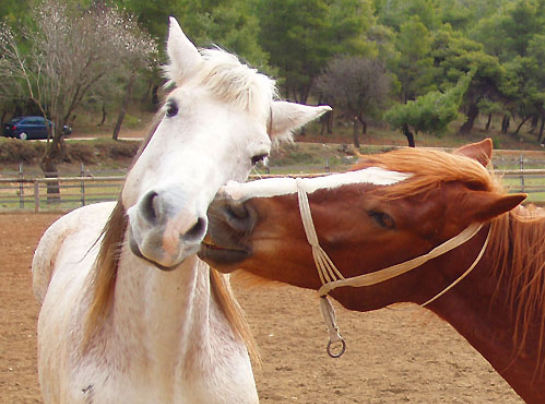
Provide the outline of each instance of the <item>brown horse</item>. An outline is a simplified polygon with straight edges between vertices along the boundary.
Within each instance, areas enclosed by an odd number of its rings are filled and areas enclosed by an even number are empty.
[[[451,154],[437,150],[406,149],[364,157],[351,172],[310,179],[267,179],[244,184],[228,183],[209,211],[211,222],[208,238],[199,255],[223,273],[241,269],[261,277],[319,291],[322,296],[330,295],[348,309],[362,312],[381,308],[400,301],[424,305],[449,323],[476,348],[527,403],[545,403],[545,248],[544,244],[545,216],[540,208],[518,206],[525,198],[525,194],[506,194],[493,174],[484,168],[491,158],[492,144],[490,140],[465,146]],[[310,214],[302,213],[306,197]],[[313,228],[318,236],[313,241]]]

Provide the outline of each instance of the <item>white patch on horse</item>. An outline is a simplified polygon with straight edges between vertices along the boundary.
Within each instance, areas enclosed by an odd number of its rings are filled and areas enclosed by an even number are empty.
[[[310,194],[316,191],[326,189],[334,189],[342,186],[366,183],[374,185],[385,186],[397,183],[411,177],[413,174],[387,170],[379,167],[370,167],[360,170],[320,177],[302,179],[306,192]],[[297,185],[295,179],[291,178],[272,178],[258,181],[254,181],[246,183],[240,183],[233,181],[228,182],[222,189],[234,200],[241,202],[253,198],[265,198],[290,194],[297,193]]]

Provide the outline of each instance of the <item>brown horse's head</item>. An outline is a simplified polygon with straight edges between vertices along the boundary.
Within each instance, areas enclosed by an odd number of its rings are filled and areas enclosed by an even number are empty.
[[[427,253],[435,247],[457,235],[474,223],[485,223],[519,205],[525,198],[524,194],[508,195],[503,193],[497,181],[484,167],[488,164],[492,149],[490,140],[463,147],[451,154],[436,150],[418,149],[404,149],[363,158],[351,172],[303,180],[320,245],[346,278],[374,272],[386,267],[407,261]],[[317,290],[322,286],[299,212],[296,180],[289,178],[262,180],[243,184],[230,182],[217,197],[209,210],[210,230],[199,255],[219,270],[227,273],[239,268],[268,279]],[[426,264],[412,272],[366,290],[365,302],[359,295],[357,308],[340,296],[338,289],[331,293],[346,306],[360,311],[377,308],[396,301],[411,301],[427,298],[414,295],[424,284],[437,281],[421,277]],[[467,255],[475,255],[470,247],[465,246]],[[437,265],[447,256],[434,260]],[[350,288],[341,288],[346,296]]]

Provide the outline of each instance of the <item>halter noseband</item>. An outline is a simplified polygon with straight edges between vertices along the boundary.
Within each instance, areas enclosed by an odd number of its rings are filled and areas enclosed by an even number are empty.
[[[307,195],[304,185],[304,179],[296,178],[299,208],[302,221],[308,241],[312,248],[312,253],[322,285],[318,292],[320,299],[320,307],[330,335],[330,340],[327,346],[327,353],[334,358],[338,358],[345,352],[346,344],[339,331],[335,321],[335,313],[331,302],[327,299],[329,292],[338,287],[345,286],[359,287],[375,285],[406,273],[437,257],[442,255],[460,246],[475,236],[482,228],[483,224],[473,223],[456,236],[446,241],[425,254],[404,262],[373,272],[346,279],[337,268],[325,251],[321,248],[313,222]],[[439,298],[466,277],[475,267],[482,257],[487,246],[490,235],[490,230],[482,248],[472,265],[459,277],[446,288],[420,306],[424,307]],[[340,343],[339,352],[332,352],[332,345]]]

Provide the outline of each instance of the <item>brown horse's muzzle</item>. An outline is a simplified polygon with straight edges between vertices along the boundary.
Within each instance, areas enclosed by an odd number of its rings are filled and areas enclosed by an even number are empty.
[[[256,213],[247,203],[234,201],[230,196],[220,190],[210,206],[207,214],[209,221],[208,233],[201,245],[201,249],[198,254],[200,258],[207,262],[215,268],[223,272],[229,272],[237,268],[237,264],[239,264],[251,255],[251,250],[246,241],[256,222]]]

